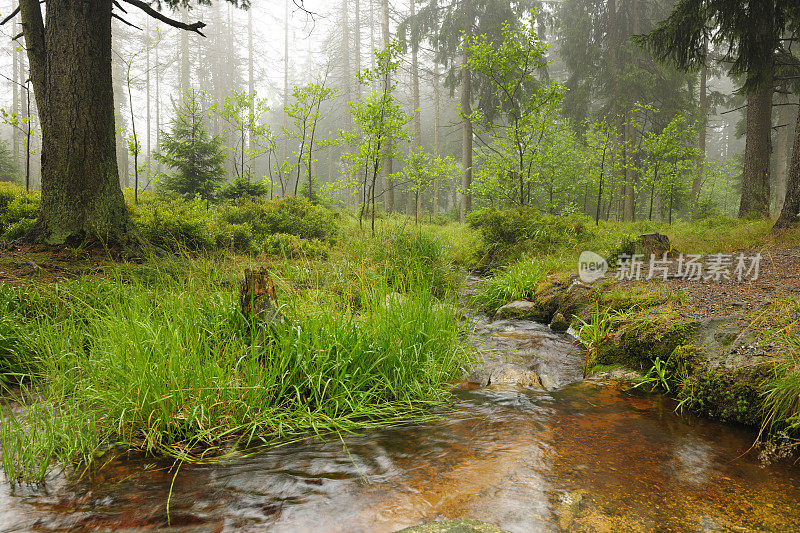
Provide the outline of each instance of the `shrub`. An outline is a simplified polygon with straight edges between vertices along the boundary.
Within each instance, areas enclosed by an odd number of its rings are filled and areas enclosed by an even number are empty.
[[[308,200],[298,197],[288,196],[271,201],[246,201],[236,206],[228,206],[222,216],[225,221],[232,224],[250,224],[253,229],[253,233],[256,238],[274,234],[286,234],[293,235],[307,239],[317,239],[321,241],[332,242],[337,232],[337,226],[332,213],[325,208],[311,204]]]
[[[177,198],[166,200],[160,200],[138,206],[134,212],[137,222],[146,238],[153,244],[170,249],[183,247],[193,250],[210,250],[214,248],[216,243],[211,231],[211,218],[206,202],[198,197],[188,200]]]
[[[246,198],[262,197],[269,194],[269,188],[265,182],[261,181],[251,181],[248,179],[240,177],[223,187],[219,192],[218,197],[225,200],[238,200]]]
[[[12,240],[20,237],[31,228],[38,215],[39,207],[39,195],[33,192],[28,193],[23,188],[12,185],[2,185],[0,189],[0,238],[7,240]]]
[[[257,253],[258,251],[252,235],[252,227],[247,224],[232,224],[222,221],[217,225],[215,235],[215,243],[218,249],[230,249],[238,252],[247,253]]]
[[[268,255],[280,256],[288,258],[301,258],[299,257],[312,258],[316,257],[325,258],[328,256],[328,250],[325,244],[317,240],[310,240],[301,238],[294,235],[280,233],[267,236],[264,240],[262,246],[263,252]]]

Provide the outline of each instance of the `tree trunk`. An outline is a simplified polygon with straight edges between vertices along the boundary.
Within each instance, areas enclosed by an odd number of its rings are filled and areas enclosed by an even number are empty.
[[[742,178],[742,194],[739,212],[739,217],[757,216],[764,217],[770,217],[769,194],[770,184],[769,179],[771,143],[773,82],[773,61],[767,60],[770,64],[765,67],[765,79],[759,87],[747,94],[746,140],[744,162],[744,170]]]
[[[130,242],[133,226],[120,188],[116,157],[113,88],[111,66],[111,0],[95,0],[84,2],[68,0],[47,0],[45,29],[38,0],[21,0],[20,4],[34,88],[42,122],[42,193],[39,217],[28,238],[50,244],[78,244],[88,240],[99,240],[105,244],[125,244]]]
[[[793,105],[787,105],[793,101],[788,95],[784,95],[779,99],[781,104],[785,104],[779,107],[778,131],[775,154],[775,163],[776,184],[775,203],[776,211],[780,213],[786,193],[787,181],[790,163],[791,150],[794,138],[795,131],[794,126],[797,111],[797,107]]]
[[[351,86],[351,74],[350,51],[350,42],[349,11],[348,0],[342,0],[342,45],[343,79],[345,101],[352,101]]]
[[[773,228],[773,231],[787,228],[792,225],[800,221],[800,113],[798,113],[797,125],[795,131],[791,163],[787,180],[787,188],[785,197],[780,215]]]
[[[360,0],[354,0],[354,41],[353,45],[355,69],[356,72],[360,72],[362,67],[361,66],[361,17]],[[361,84],[356,80],[355,87],[355,100],[357,101],[361,99]]]
[[[24,79],[20,60],[21,53],[15,43],[12,50],[12,76],[13,80],[12,87],[12,113],[21,116],[21,98],[22,87]],[[15,166],[19,166],[21,149],[20,134],[19,128],[14,127],[12,134],[12,141],[13,159]],[[19,35],[19,29],[16,20],[13,25],[13,35]]]
[[[634,163],[636,142],[635,141],[635,129],[629,120],[625,127],[625,137],[626,142],[624,147],[626,159],[623,210],[623,217],[625,221],[633,221],[635,218],[635,167]]]
[[[189,37],[187,32],[182,31],[180,37],[180,80],[181,100],[183,99],[183,95],[190,89],[190,64]],[[187,15],[187,9],[183,8],[181,11],[181,19],[185,24],[188,20]]]
[[[439,63],[434,59],[433,87],[434,93],[434,103],[433,148],[435,157],[439,158],[440,148],[439,150],[440,138],[440,101],[439,72]],[[434,217],[438,215],[439,203],[439,184],[438,177],[434,179],[434,184],[432,213]]]
[[[698,127],[698,148],[700,152],[696,172],[693,180],[691,193],[692,211],[696,210],[700,194],[706,150],[708,112],[707,82],[708,78],[708,69],[706,65],[703,65],[700,72],[699,100],[700,120]],[[704,53],[707,54],[708,50],[708,40],[704,39]]]
[[[393,171],[393,162],[391,156],[386,156],[383,162],[383,169],[385,193],[385,208],[387,212],[393,212],[395,203],[394,186],[390,177]],[[382,0],[382,36],[384,49],[387,49],[390,43],[390,35],[389,4],[388,0]],[[391,85],[390,75],[387,73],[385,83]],[[388,140],[386,150],[391,150],[391,140]]]
[[[462,162],[463,172],[461,186],[461,197],[459,215],[459,220],[464,221],[467,213],[471,209],[472,197],[470,191],[472,175],[473,127],[469,116],[471,112],[471,74],[468,64],[467,47],[471,40],[473,16],[471,0],[464,0],[465,5],[464,12],[464,37],[461,72],[461,111],[464,116],[463,120],[462,141]]]

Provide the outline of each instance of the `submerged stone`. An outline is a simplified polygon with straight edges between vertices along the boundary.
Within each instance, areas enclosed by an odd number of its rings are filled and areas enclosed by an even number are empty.
[[[471,519],[456,519],[452,520],[446,520],[439,522],[433,522],[403,529],[399,533],[507,533],[506,530],[494,525]]]

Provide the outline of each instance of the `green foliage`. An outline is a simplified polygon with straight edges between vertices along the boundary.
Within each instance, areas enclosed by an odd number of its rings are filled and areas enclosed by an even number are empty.
[[[506,258],[517,256],[519,251],[542,251],[557,245],[572,245],[585,242],[593,235],[593,227],[588,217],[576,213],[566,216],[544,214],[532,208],[524,208],[500,210],[484,209],[471,212],[467,217],[467,224],[480,231],[484,238],[486,248],[483,262],[489,267]]]
[[[456,273],[446,259],[446,245],[440,240],[421,231],[398,228],[385,234],[373,244],[373,255],[377,264],[385,274],[389,284],[395,290],[401,292],[416,290],[420,287],[429,287],[433,294],[439,297],[446,295],[456,284]]]
[[[245,177],[237,177],[234,181],[222,187],[218,195],[219,198],[225,200],[240,200],[246,198],[263,197],[268,195],[270,191],[267,183],[263,181],[252,181]]]
[[[0,139],[0,182],[17,182],[20,178],[20,171],[19,167],[14,160],[13,154],[7,143],[4,139]]]
[[[286,234],[293,235],[306,239],[314,239],[330,242],[334,240],[337,232],[337,227],[334,214],[323,207],[311,204],[307,199],[291,196],[287,196],[271,201],[247,201],[234,205],[230,205],[223,209],[221,216],[227,222],[234,224],[249,224],[253,229],[253,234],[257,236],[263,236],[275,234]]]
[[[23,188],[11,185],[0,185],[0,240],[14,240],[24,235],[33,225],[38,215],[39,207],[39,194],[34,192],[27,193]]]
[[[244,180],[249,181],[249,177],[252,173],[252,160],[270,147],[273,139],[270,127],[260,122],[260,117],[269,110],[264,99],[259,99],[255,93],[231,90],[231,94],[225,96],[222,106],[213,105],[210,110],[217,113],[227,124],[228,138],[233,139],[235,145],[229,148],[233,155],[234,166],[237,180]],[[248,143],[254,147],[249,149]]]
[[[225,159],[221,136],[210,136],[205,123],[208,117],[203,108],[203,93],[192,90],[186,92],[181,100],[176,106],[171,132],[162,132],[159,148],[161,152],[153,155],[155,159],[173,169],[173,174],[161,174],[159,186],[163,189],[174,192],[188,198],[198,195],[207,200],[213,197],[215,192],[224,178],[225,174],[223,167]]]
[[[285,108],[285,112],[292,120],[296,130],[284,132],[290,137],[299,137],[301,141],[298,151],[293,154],[298,158],[295,166],[297,173],[294,190],[294,194],[298,195],[301,178],[301,167],[306,166],[306,178],[305,183],[307,191],[306,197],[313,200],[316,195],[314,191],[312,170],[314,161],[313,156],[317,129],[317,125],[321,117],[320,109],[323,102],[335,98],[339,91],[329,87],[323,82],[319,82],[293,88],[294,102]]]
[[[530,298],[534,295],[541,282],[545,279],[550,272],[551,264],[535,259],[525,259],[514,263],[494,273],[492,277],[485,280],[481,288],[478,299],[482,306],[488,310],[493,311],[511,301]]]
[[[152,202],[141,202],[134,212],[134,219],[142,231],[144,237],[153,244],[168,249],[213,250],[216,244],[212,232],[213,221],[205,201],[199,195],[194,198],[186,200],[179,198],[168,199]]]
[[[564,88],[557,83],[539,83],[536,75],[545,64],[544,55],[547,49],[546,44],[540,41],[534,29],[534,20],[529,20],[519,28],[513,28],[509,22],[503,23],[501,39],[494,41],[485,35],[478,36],[468,47],[468,64],[473,71],[483,74],[490,82],[497,107],[496,115],[503,117],[502,121],[486,121],[481,110],[473,113],[472,121],[480,125],[491,141],[487,156],[487,172],[477,175],[493,184],[487,194],[521,206],[532,203],[532,186],[540,179],[547,156],[547,147],[555,142],[556,132],[560,129],[568,129],[568,125],[559,119]]]
[[[322,242],[315,240],[309,240],[293,235],[282,233],[269,235],[263,240],[262,247],[262,252],[268,255],[294,259],[299,258],[327,258],[329,253],[326,245]]]
[[[192,275],[174,275],[167,269],[146,277],[120,272],[106,279],[74,281],[36,288],[44,301],[35,320],[23,320],[22,310],[11,311],[19,324],[19,340],[38,368],[21,399],[26,408],[14,416],[0,418],[0,445],[5,472],[12,481],[41,481],[52,466],[68,467],[77,462],[92,463],[99,449],[117,445],[189,461],[222,455],[238,448],[332,432],[349,431],[403,421],[448,398],[449,382],[459,375],[465,355],[459,312],[440,306],[423,287],[395,306],[382,305],[387,286],[364,285],[360,290],[378,293],[357,316],[345,308],[327,308],[325,313],[293,317],[292,322],[250,330],[239,312],[235,293],[214,288],[215,273],[187,265],[175,265],[178,273],[188,268]]]

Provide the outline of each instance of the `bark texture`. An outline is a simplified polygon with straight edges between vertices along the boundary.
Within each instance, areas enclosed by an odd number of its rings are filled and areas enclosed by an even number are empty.
[[[794,143],[790,168],[787,180],[786,193],[781,212],[774,226],[774,230],[784,229],[800,221],[800,112],[798,116],[797,126],[795,130]]]
[[[111,65],[111,0],[47,0],[45,28],[38,0],[21,0],[20,4],[33,84],[42,125],[42,197],[39,218],[29,236],[31,240],[57,245],[99,240],[106,244],[128,244],[133,228],[119,183],[116,154],[113,87]]]
[[[748,93],[746,129],[746,141],[742,182],[742,194],[739,212],[739,217],[759,216],[764,217],[770,217],[770,183],[769,179],[770,167],[773,85],[772,66],[765,69],[767,73],[764,80],[757,89]]]

